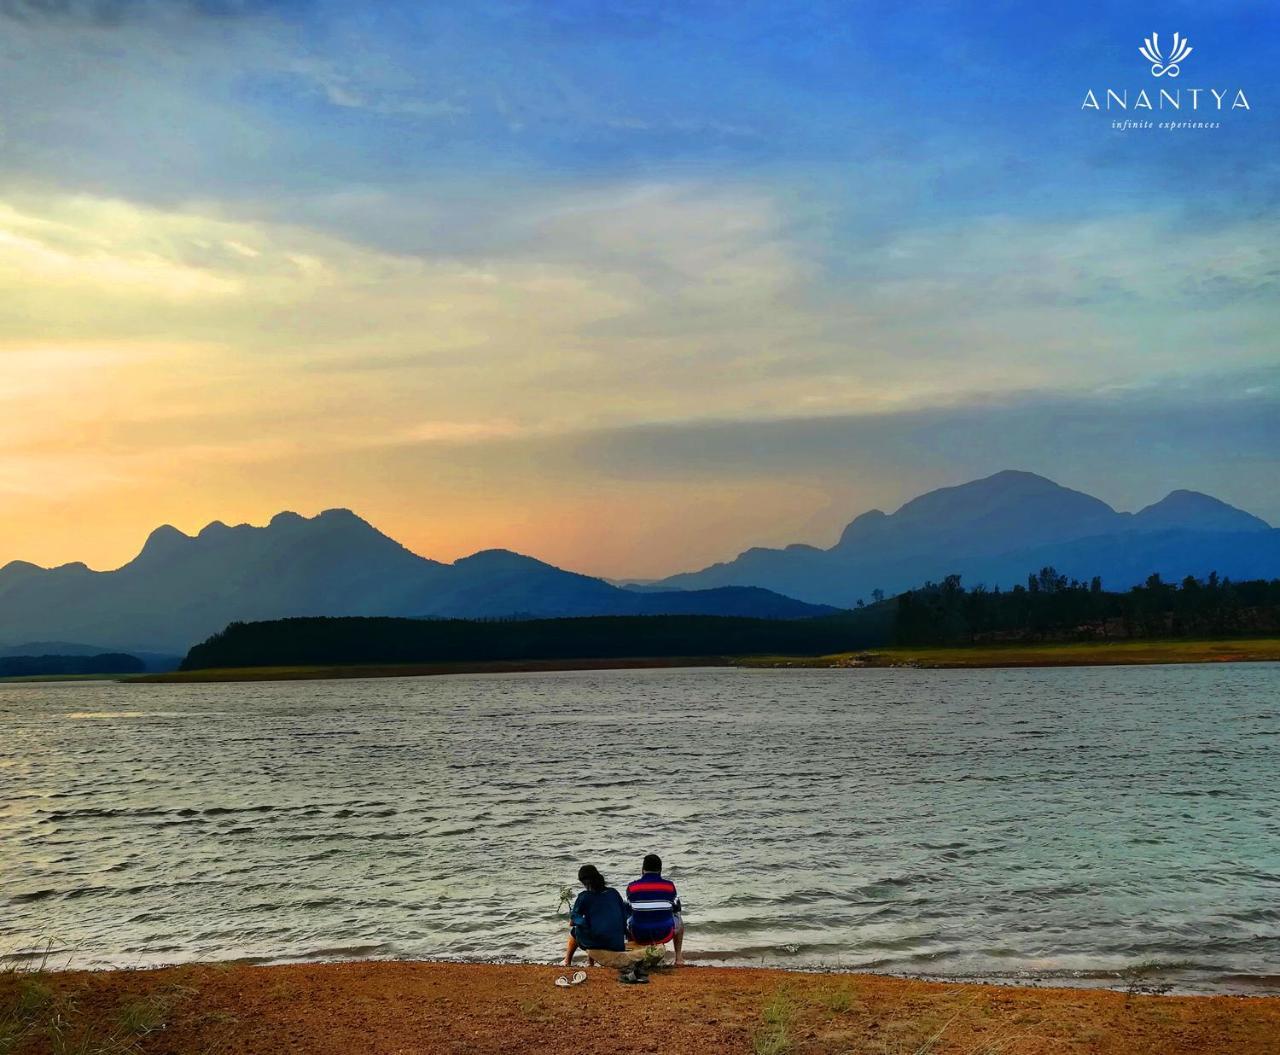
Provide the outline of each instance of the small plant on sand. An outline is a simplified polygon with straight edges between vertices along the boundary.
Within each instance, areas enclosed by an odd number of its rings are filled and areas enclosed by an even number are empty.
[[[823,991],[820,997],[822,1004],[833,1013],[841,1014],[849,1011],[855,1001],[849,986],[842,985]]]
[[[118,1017],[121,1028],[125,1033],[139,1037],[164,1028],[178,1004],[188,997],[195,994],[195,990],[181,986],[172,986],[146,995],[125,1005],[120,1011]]]
[[[754,1055],[785,1055],[792,1050],[791,1026],[795,1013],[795,1006],[789,995],[784,990],[779,990],[762,1009],[762,1025],[755,1030],[752,1037],[753,1051]]]
[[[661,946],[648,946],[644,950],[640,963],[645,969],[650,970],[665,967],[665,949]]]
[[[557,907],[556,911],[557,915],[564,916],[568,915],[575,897],[574,887],[565,885],[561,887],[559,891]]]

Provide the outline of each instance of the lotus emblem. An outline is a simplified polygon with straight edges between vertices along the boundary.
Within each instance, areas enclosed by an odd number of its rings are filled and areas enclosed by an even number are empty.
[[[1185,39],[1177,33],[1173,33],[1173,40],[1168,56],[1163,55],[1158,40],[1158,34],[1154,33],[1145,40],[1139,50],[1143,57],[1151,63],[1151,72],[1154,77],[1167,76],[1177,78],[1180,73],[1180,64],[1193,50]]]

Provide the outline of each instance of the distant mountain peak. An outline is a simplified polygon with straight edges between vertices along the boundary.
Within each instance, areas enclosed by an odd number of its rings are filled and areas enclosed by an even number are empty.
[[[190,536],[170,524],[162,524],[151,531],[146,542],[150,543],[163,544],[169,541],[189,540]]]
[[[193,539],[172,525],[164,524],[154,529],[148,536],[137,558],[139,560],[164,556],[175,552]]]
[[[552,566],[535,558],[503,548],[489,548],[460,558],[453,562],[453,567],[462,567],[502,569],[510,569],[551,568]]]
[[[1119,514],[1102,501],[1031,472],[1009,469],[972,481],[929,491],[903,504],[891,515],[873,509],[848,524],[834,550],[848,556],[874,550],[886,555],[901,556],[933,550],[960,552],[996,552],[1026,544],[1087,535],[1106,530]]]
[[[849,547],[864,541],[869,537],[875,534],[889,518],[888,514],[879,509],[871,509],[857,516],[846,526],[835,548]]]
[[[1049,478],[1027,470],[1013,469],[1004,469],[985,477],[957,486],[969,486],[995,483],[1004,484],[1033,484],[1039,486],[1047,485],[1054,488],[1062,486]]]
[[[304,516],[292,511],[283,511],[275,515],[269,523],[269,527],[305,527],[330,530],[359,528],[382,535],[372,524],[348,508],[340,507],[332,507],[321,511],[310,517]]]
[[[1106,505],[1100,500],[1066,487],[1044,476],[1023,470],[1006,469],[985,477],[959,484],[935,489],[905,503],[895,515],[921,504],[932,505],[940,501],[969,496],[1006,496],[1010,498],[1018,498],[1030,495],[1058,494],[1079,495],[1100,506]]]
[[[1267,522],[1245,511],[1204,493],[1185,489],[1176,489],[1157,502],[1145,507],[1133,516],[1134,525],[1146,530],[1178,529],[1208,531],[1246,532],[1267,530],[1271,527]]]
[[[939,509],[957,510],[970,507],[971,503],[980,503],[992,501],[1017,502],[1032,497],[1041,498],[1048,496],[1074,502],[1098,512],[1114,513],[1110,506],[1096,498],[1064,486],[1044,476],[1021,470],[1003,470],[987,477],[930,491],[904,504],[893,516],[899,517],[910,511],[928,511],[931,515]]]

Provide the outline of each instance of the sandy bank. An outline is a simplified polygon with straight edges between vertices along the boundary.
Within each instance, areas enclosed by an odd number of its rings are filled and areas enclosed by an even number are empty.
[[[1017,988],[934,983],[864,975],[804,974],[755,969],[693,968],[655,973],[649,986],[621,986],[612,971],[595,969],[585,986],[555,989],[553,967],[390,962],[355,963],[275,966],[207,965],[139,971],[0,976],[0,1021],[16,1007],[28,1035],[8,1052],[50,1052],[56,1050],[217,1055],[296,1053],[403,1055],[410,1053],[661,1052],[667,1055],[866,1053],[870,1055],[1055,1055],[1133,1053],[1148,1055],[1274,1055],[1280,1048],[1280,997],[1157,997],[1094,990]],[[99,1047],[67,1047],[81,1033],[103,1041]],[[48,1033],[53,1022],[61,1022],[64,1048],[56,1049]]]
[[[447,663],[220,668],[131,676],[119,680],[156,683],[262,681],[384,677],[414,677],[427,675],[730,666],[750,668],[876,668],[907,667],[925,669],[1048,667],[1280,661],[1280,638],[1059,643],[952,647],[900,647],[818,656],[631,657],[599,659],[514,660]]]
[[[965,645],[961,646],[903,646],[817,657],[744,657],[736,661],[739,665],[757,667],[910,667],[924,669],[1010,668],[1262,662],[1280,661],[1280,638],[1138,640]]]

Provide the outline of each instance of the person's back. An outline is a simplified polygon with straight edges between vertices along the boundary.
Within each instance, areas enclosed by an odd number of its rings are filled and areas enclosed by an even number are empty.
[[[573,933],[579,946],[585,950],[600,949],[615,951],[625,951],[626,915],[626,906],[619,892],[610,886],[600,890],[587,889],[580,892],[572,906]]]
[[[642,862],[643,874],[627,886],[627,900],[632,911],[628,927],[632,941],[641,945],[659,945],[673,942],[677,965],[682,963],[683,922],[680,914],[682,908],[676,885],[661,874],[662,862],[656,854],[648,854]]]
[[[578,878],[585,888],[574,900],[571,910],[571,927],[563,962],[565,967],[571,966],[574,954],[580,948],[587,953],[589,963],[599,963],[619,968],[619,980],[625,983],[646,983],[648,978],[634,953],[627,951],[626,938],[627,905],[618,891],[608,886],[598,869],[592,865],[583,865],[578,871]],[[568,978],[556,982],[565,985],[573,984]]]

